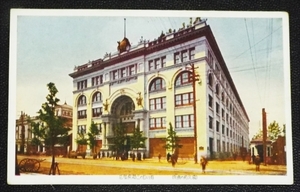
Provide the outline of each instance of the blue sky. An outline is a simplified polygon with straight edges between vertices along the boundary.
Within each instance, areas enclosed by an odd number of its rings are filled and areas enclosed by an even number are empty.
[[[106,52],[116,52],[117,42],[124,37],[123,24],[124,16],[109,17],[105,16],[34,16],[20,15],[17,19],[17,38],[16,43],[17,59],[16,63],[17,73],[17,81],[16,112],[15,116],[18,117],[22,111],[32,116],[41,108],[41,104],[46,101],[45,97],[48,93],[46,83],[54,82],[59,90],[58,97],[63,102],[72,103],[72,78],[68,75],[73,72],[74,66],[82,65],[91,60],[102,58]],[[281,125],[286,123],[285,112],[285,105],[290,103],[286,103],[284,90],[285,83],[283,49],[283,26],[281,18],[252,18],[247,15],[247,18],[241,17],[202,17],[207,19],[207,23],[211,28],[236,87],[250,119],[250,138],[257,132],[261,122],[261,108],[266,108],[268,124],[275,119]],[[136,17],[126,16],[126,35],[133,46],[142,38],[152,40],[160,35],[161,31],[166,32],[169,28],[176,29],[182,27],[182,22],[189,23],[189,15],[187,11],[182,17],[157,17]]]

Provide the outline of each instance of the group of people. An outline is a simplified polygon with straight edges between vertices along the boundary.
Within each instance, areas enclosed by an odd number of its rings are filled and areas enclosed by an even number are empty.
[[[169,152],[167,155],[167,162],[171,162],[171,163],[174,168],[176,164],[178,159],[178,155],[174,153],[171,155]],[[208,163],[208,161],[206,157],[202,156],[201,157],[200,161],[200,165],[202,168],[202,172],[205,173],[206,166]],[[160,163],[161,158],[161,154],[159,153],[158,158]]]

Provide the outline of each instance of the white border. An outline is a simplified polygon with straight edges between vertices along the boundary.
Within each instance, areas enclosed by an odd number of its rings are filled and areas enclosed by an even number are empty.
[[[289,30],[288,13],[284,12],[255,12],[233,11],[170,11],[136,10],[68,10],[58,9],[54,10],[36,9],[11,9],[10,23],[9,76],[9,91],[8,142],[8,154],[7,152],[8,165],[7,180],[8,184],[103,184],[107,185],[114,184],[277,184],[293,184],[293,168],[292,149],[291,114],[290,66],[290,59]],[[17,17],[21,15],[25,16],[118,16],[135,17],[139,16],[148,17],[178,17],[180,14],[180,17],[218,17],[235,18],[239,17],[248,18],[283,18],[283,42],[284,58],[285,94],[286,134],[286,139],[287,175],[283,176],[221,176],[198,176],[197,180],[172,179],[172,176],[154,176],[154,179],[149,179],[145,180],[139,179],[122,179],[118,176],[42,176],[29,175],[15,176],[14,174],[15,164],[15,137],[14,133],[16,108],[16,82],[17,36]]]

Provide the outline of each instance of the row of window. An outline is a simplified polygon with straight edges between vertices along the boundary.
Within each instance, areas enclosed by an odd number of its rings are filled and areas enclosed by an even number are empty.
[[[175,116],[175,128],[189,128],[194,126],[194,116],[193,114],[189,114],[187,115],[183,115]],[[165,129],[166,127],[166,117],[160,117],[156,118],[150,118],[149,121],[149,125],[150,129]]]
[[[100,117],[102,114],[102,107],[97,107],[99,108],[93,108],[92,111],[92,117]],[[87,113],[86,111],[88,110],[79,110],[77,114],[78,114],[77,118],[79,119],[83,119],[87,118]]]
[[[222,90],[221,97],[221,101],[224,103],[231,113],[235,114],[237,112],[233,106],[233,105],[231,102],[230,103],[228,98],[225,99],[225,95],[223,91]],[[208,76],[208,83],[211,88],[213,87],[213,77],[211,73]],[[220,93],[220,85],[218,84],[216,84],[215,89],[216,96],[219,97]]]
[[[135,64],[129,66],[114,70],[110,72],[110,79],[115,80],[126,77],[136,74],[137,70],[137,65]],[[195,56],[195,48],[192,48],[184,50],[174,53],[174,64],[177,64],[181,62],[185,62],[189,60],[193,60]],[[151,60],[148,61],[148,67],[149,71],[151,71],[166,67],[166,56],[162,56],[162,57]],[[102,85],[103,81],[103,75],[99,75],[99,76],[92,77],[92,86]],[[84,81],[77,82],[77,90],[79,90],[87,88],[87,80],[82,80]],[[104,77],[107,78],[107,76]]]
[[[237,139],[239,141],[241,137],[241,136],[236,133],[234,133],[231,129],[229,132],[229,128],[226,128],[226,136],[229,136],[230,138]],[[209,128],[212,129],[213,129],[213,117],[209,116]],[[216,121],[216,132],[220,132],[220,122],[218,121]],[[222,131],[221,129],[223,136],[225,133],[225,125],[222,125]]]
[[[238,151],[239,149],[238,150],[238,145],[236,144],[231,143],[227,142],[225,147],[225,141],[222,142],[222,151],[221,150],[221,144],[220,140],[217,140],[217,152],[228,152]]]
[[[86,126],[87,125],[81,125],[77,126],[77,133],[80,134],[86,134],[87,133]],[[100,123],[95,125],[97,126],[97,128],[100,133],[102,133],[102,124]]]

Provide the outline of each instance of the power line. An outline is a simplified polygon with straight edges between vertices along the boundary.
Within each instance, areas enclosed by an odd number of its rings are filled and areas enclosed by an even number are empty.
[[[256,84],[257,86],[258,94],[261,102],[261,94],[259,90],[258,84],[257,80],[258,81],[256,72],[254,63],[253,58],[251,46],[249,35],[247,25],[246,19],[244,19],[246,29],[247,33],[248,43],[250,48],[250,52],[252,64],[254,71]]]
[[[250,48],[246,50],[234,58],[233,60],[237,59],[239,57],[244,54],[253,47],[260,43],[274,33],[281,28],[283,28],[281,26],[279,27],[275,30],[259,41],[250,47],[248,47]]]

